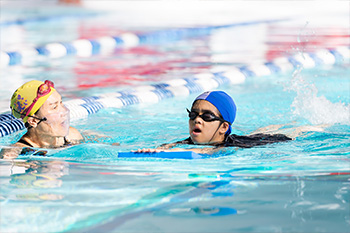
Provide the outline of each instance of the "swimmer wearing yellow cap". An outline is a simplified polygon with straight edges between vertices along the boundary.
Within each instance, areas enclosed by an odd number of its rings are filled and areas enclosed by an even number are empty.
[[[64,146],[70,144],[75,144],[84,138],[82,136],[75,128],[69,126],[69,109],[66,108],[62,102],[61,95],[56,91],[52,82],[47,80],[44,82],[33,80],[24,84],[15,91],[11,99],[11,110],[13,115],[17,118],[21,118],[25,124],[27,131],[18,142],[13,145],[19,147],[55,148]],[[10,151],[3,150],[0,157],[16,157],[15,153],[9,153]]]

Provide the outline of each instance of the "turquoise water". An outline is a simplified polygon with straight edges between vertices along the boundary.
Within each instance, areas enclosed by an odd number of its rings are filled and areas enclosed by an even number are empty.
[[[118,152],[154,146],[188,137],[185,108],[190,106],[195,94],[188,97],[167,100],[151,105],[137,105],[119,109],[105,109],[81,121],[72,122],[82,132],[87,130],[108,136],[93,143],[94,138],[89,138],[89,143],[49,152],[51,157],[22,156],[13,162],[1,161],[2,171],[7,171],[2,176],[2,229],[6,231],[27,231],[30,224],[33,232],[81,230],[91,232],[111,231],[124,232],[213,232],[242,231],[332,232],[344,232],[349,226],[349,139],[350,129],[348,124],[342,123],[331,124],[321,132],[307,132],[294,141],[248,149],[229,148],[211,158],[195,160],[181,160],[142,158],[118,158]],[[238,113],[233,132],[239,134],[248,134],[260,127],[276,124],[284,124],[286,128],[312,124],[306,119],[295,115],[291,106],[298,93],[285,87],[291,74],[244,83],[239,86],[227,86],[222,88],[234,97],[238,106]],[[326,96],[330,100],[349,104],[347,95],[338,95],[347,92],[347,80],[340,76],[344,75],[344,67],[329,68],[299,73],[310,87],[313,82],[318,89],[317,97]],[[17,141],[19,133],[1,139],[1,143]],[[319,72],[329,78],[323,80],[316,77]],[[110,146],[115,142],[119,142],[121,146]],[[338,92],[328,92],[336,87]],[[335,80],[330,85],[329,79]],[[345,113],[333,112],[339,115]]]
[[[118,109],[114,108],[104,109],[86,118],[73,120],[71,124],[87,137],[86,143],[66,148],[48,150],[48,156],[22,156],[12,161],[0,160],[1,204],[0,226],[1,232],[176,232],[347,232],[350,224],[350,175],[349,78],[350,72],[349,63],[329,67],[324,66],[313,69],[303,69],[286,73],[248,79],[243,84],[221,86],[219,90],[224,90],[233,97],[238,107],[237,117],[233,127],[233,134],[247,135],[263,127],[280,125],[283,133],[293,133],[298,126],[306,130],[292,141],[247,149],[227,148],[209,158],[193,160],[142,158],[118,158],[118,153],[143,148],[154,148],[164,143],[171,142],[188,137],[188,120],[186,110],[199,93],[163,100],[159,103],[134,105]],[[279,31],[290,30],[291,22],[279,24],[222,30],[210,36],[167,44],[122,50],[106,56],[95,56],[86,58],[68,57],[61,59],[44,59],[20,66],[1,69],[0,81],[9,85],[0,87],[1,111],[8,111],[9,97],[17,86],[30,79],[52,79],[65,100],[105,93],[176,78],[182,78],[213,69],[268,59],[273,54],[286,55],[292,52],[316,49],[323,46],[337,45],[339,41],[319,40],[317,35],[334,33],[336,26],[324,28],[304,27],[288,36],[281,37]],[[126,30],[139,31],[151,31],[161,26],[135,27],[136,21],[122,26],[100,19],[81,19],[67,24],[65,20],[29,24],[23,26],[19,39],[32,44],[46,43],[57,40],[71,40],[81,37],[90,37],[95,33],[108,34]],[[23,135],[23,130],[0,139],[0,148],[15,142]],[[41,36],[58,29],[63,33],[50,37]],[[2,40],[3,45],[11,45],[10,41]],[[16,32],[16,28],[1,29]],[[297,40],[308,43],[295,44]]]

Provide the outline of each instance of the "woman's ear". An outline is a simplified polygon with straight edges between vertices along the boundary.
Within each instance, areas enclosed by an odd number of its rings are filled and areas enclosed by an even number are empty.
[[[219,130],[219,131],[221,134],[225,134],[229,128],[229,124],[227,122],[223,122],[221,125],[220,129]]]
[[[33,117],[28,117],[27,123],[31,126],[31,127],[36,128],[40,120]]]

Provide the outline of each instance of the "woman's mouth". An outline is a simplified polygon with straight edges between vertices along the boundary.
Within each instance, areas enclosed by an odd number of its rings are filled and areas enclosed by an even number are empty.
[[[198,135],[202,132],[201,129],[197,128],[194,128],[192,132],[193,135]]]
[[[69,125],[69,121],[67,120],[65,120],[61,122],[62,127],[63,126],[65,126]]]

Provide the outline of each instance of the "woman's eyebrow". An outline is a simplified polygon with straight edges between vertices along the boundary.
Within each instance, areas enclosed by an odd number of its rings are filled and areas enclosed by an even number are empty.
[[[56,105],[61,101],[57,101],[49,103],[49,105]]]

